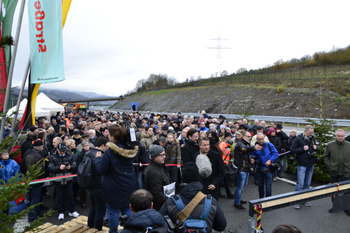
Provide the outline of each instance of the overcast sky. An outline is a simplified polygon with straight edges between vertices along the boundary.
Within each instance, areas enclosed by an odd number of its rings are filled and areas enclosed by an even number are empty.
[[[255,69],[262,68],[280,59],[287,60],[313,54],[317,51],[330,51],[333,46],[346,48],[350,43],[349,18],[349,1],[237,1],[205,1],[183,0],[171,1],[161,0],[157,1],[149,0],[130,1],[112,0],[73,0],[70,9],[63,34],[65,81],[41,86],[45,88],[90,91],[111,96],[121,95],[134,88],[139,79],[147,79],[151,73],[171,75],[181,82],[192,76],[206,78],[217,72],[217,50],[206,47],[218,47],[218,41],[209,39],[220,37],[229,40],[221,41],[221,46],[231,48],[221,50],[221,71],[226,70],[230,73],[236,72],[238,68]],[[24,71],[29,55],[28,11],[26,6],[23,20],[14,75],[13,86],[20,86],[23,78]],[[13,33],[14,37],[18,13],[14,17]],[[19,11],[21,1],[18,2],[17,11]]]

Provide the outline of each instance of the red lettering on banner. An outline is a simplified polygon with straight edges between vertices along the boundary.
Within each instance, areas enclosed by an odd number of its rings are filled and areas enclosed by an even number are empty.
[[[43,11],[36,11],[35,14],[36,18],[34,19],[39,20],[43,20],[45,17],[45,12]],[[41,16],[38,16],[39,15]]]
[[[36,1],[34,4],[34,7],[38,10],[42,9],[41,8],[41,4],[40,1]]]
[[[39,48],[39,52],[46,52],[46,45],[41,45],[40,43]]]
[[[35,26],[36,30],[40,32],[39,34],[36,34],[37,39],[37,43],[42,43],[38,45],[39,52],[46,52],[46,45],[41,45],[45,43],[45,39],[43,37],[44,28],[43,21],[42,21],[45,17],[45,13],[44,11],[40,11],[41,7],[41,5],[40,1],[36,1],[34,4],[34,6],[37,10],[35,13],[35,18],[37,21],[35,22]]]

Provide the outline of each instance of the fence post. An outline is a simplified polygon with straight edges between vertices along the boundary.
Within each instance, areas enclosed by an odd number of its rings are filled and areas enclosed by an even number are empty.
[[[255,233],[256,232],[255,225],[255,220],[253,219],[249,219],[248,229],[248,233]]]

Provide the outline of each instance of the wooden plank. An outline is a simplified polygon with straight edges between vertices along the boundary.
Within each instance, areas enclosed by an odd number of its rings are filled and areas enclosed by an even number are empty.
[[[67,229],[63,228],[65,227],[59,226],[58,227],[46,233],[59,233]]]
[[[73,233],[82,228],[83,228],[83,225],[78,224],[74,226],[59,233]]]
[[[74,232],[75,233],[82,233],[91,228],[88,228],[90,227],[84,226],[82,228]]]
[[[48,227],[43,230],[38,232],[39,233],[46,233],[52,230],[57,228],[57,225],[53,225],[49,227]]]
[[[94,233],[98,232],[98,230],[93,228],[91,228],[86,231],[83,233]]]
[[[80,219],[86,221],[88,221],[88,217],[81,215],[79,216],[75,219]]]

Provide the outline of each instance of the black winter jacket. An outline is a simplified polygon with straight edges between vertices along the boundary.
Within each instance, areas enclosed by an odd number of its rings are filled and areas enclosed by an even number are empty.
[[[211,194],[214,198],[218,199],[219,192],[220,186],[221,181],[222,181],[226,174],[222,157],[220,154],[212,150],[210,150],[207,154],[208,157],[212,166],[212,172],[210,176],[204,179],[201,175],[200,178],[200,182],[202,183],[203,187],[202,192],[206,194]],[[214,190],[208,190],[208,185],[212,184],[217,188]],[[198,152],[194,155],[195,159],[199,154],[199,152]]]
[[[194,155],[199,152],[199,148],[198,144],[193,142],[192,140],[188,140],[184,147],[181,148],[181,157],[184,165],[185,164],[188,162],[195,162],[196,157]]]
[[[213,229],[220,232],[225,230],[227,224],[225,216],[221,208],[217,202],[217,200],[213,197],[211,206],[208,217],[207,216],[206,222],[208,227],[209,233],[213,231],[211,230]],[[181,190],[180,195],[182,202],[186,205],[194,198],[197,193],[203,189],[203,185],[199,182],[191,182]],[[160,209],[159,213],[163,216],[168,215],[171,219],[175,223],[176,217],[179,212],[173,200],[169,198]],[[191,215],[192,219],[198,219],[200,216],[204,207],[205,198],[195,208]]]
[[[316,160],[316,157],[311,155],[317,151],[313,149],[313,145],[316,145],[314,138],[306,139],[304,135],[305,134],[301,134],[295,138],[290,149],[290,152],[296,154],[297,162],[297,166],[301,166],[310,167],[314,165]],[[310,148],[306,151],[305,152],[304,147],[306,144]]]
[[[35,150],[31,150],[26,157],[25,166],[26,166],[26,170],[30,172],[29,167],[34,165],[37,164],[36,169],[37,170],[41,169],[40,170],[44,173],[40,175],[37,179],[42,179],[46,177],[45,170],[45,163],[42,164],[42,166],[38,166],[41,165],[36,163],[40,162],[39,163],[43,162],[43,158],[40,153],[40,151]],[[43,185],[42,183],[40,184],[35,184],[31,186],[39,187]]]
[[[281,153],[282,146],[281,142],[281,138],[276,134],[276,136],[270,136],[269,134],[268,138],[270,142],[271,143],[273,144],[279,153]]]
[[[66,152],[64,156],[60,156],[57,151],[56,153],[49,157],[49,162],[48,169],[50,173],[52,173],[52,177],[61,176],[75,174],[77,170],[77,166],[75,161],[73,155],[70,154]],[[61,170],[60,167],[63,164],[67,164],[67,163],[71,165],[70,170],[67,169]],[[74,178],[68,178],[63,180],[53,181],[56,182],[61,182],[61,184],[66,184],[67,181],[70,181]]]
[[[156,162],[152,161],[151,161],[146,171],[145,180],[145,189],[149,191],[153,196],[154,209],[158,211],[166,200],[169,198],[165,196],[163,192],[163,186],[169,185],[170,183],[170,179],[168,174],[166,171],[164,164],[160,164]]]
[[[234,149],[234,165],[238,167],[239,171],[245,172],[249,172],[250,167],[251,153],[252,152],[254,151],[254,146],[250,146],[250,143],[245,140],[242,138],[236,145]]]

